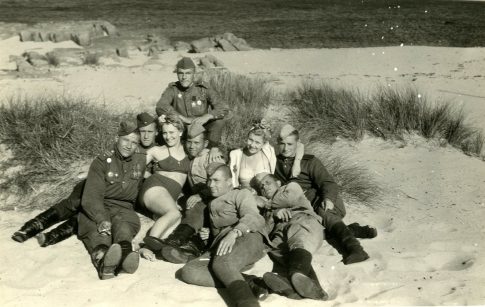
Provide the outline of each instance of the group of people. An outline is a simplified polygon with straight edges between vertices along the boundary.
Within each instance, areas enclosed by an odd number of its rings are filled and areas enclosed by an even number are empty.
[[[76,233],[83,242],[101,279],[109,279],[123,273],[133,274],[139,266],[140,256],[149,260],[162,259],[169,262],[186,264],[177,272],[177,278],[189,284],[211,287],[225,287],[236,306],[255,306],[271,292],[295,299],[307,298],[319,300],[329,299],[322,287],[312,266],[312,255],[317,252],[326,237],[334,242],[343,256],[344,265],[364,261],[369,257],[356,238],[372,238],[378,234],[374,228],[357,224],[347,225],[342,221],[346,213],[344,204],[339,194],[339,187],[317,157],[305,153],[297,129],[286,123],[278,134],[278,155],[270,142],[271,130],[267,122],[256,123],[248,132],[245,148],[232,150],[227,156],[220,148],[220,140],[229,110],[226,104],[219,100],[207,84],[195,81],[196,64],[189,58],[182,58],[176,65],[178,82],[171,83],[163,93],[156,107],[156,117],[144,112],[133,119],[121,121],[112,150],[99,156],[92,162],[86,179],[77,184],[69,196],[24,224],[11,238],[21,243],[35,235],[42,247],[57,243]],[[281,270],[267,273],[260,277],[242,273],[267,253]],[[136,211],[152,217],[154,221],[138,251],[134,250],[132,242],[140,229],[140,220]],[[59,222],[63,222],[51,231],[43,233],[46,229]]]

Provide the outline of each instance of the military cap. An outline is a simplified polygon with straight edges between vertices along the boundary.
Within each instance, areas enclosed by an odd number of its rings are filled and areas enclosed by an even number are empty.
[[[187,134],[188,138],[194,138],[206,131],[202,124],[199,124],[195,123],[197,124],[192,124],[188,126],[187,130]]]
[[[148,113],[146,112],[144,112],[137,115],[137,128],[141,128],[146,126],[154,122],[155,122],[156,118]]]
[[[183,57],[182,59],[177,62],[176,67],[177,71],[179,69],[196,69],[196,68],[195,64],[191,58],[187,57]]]
[[[293,127],[293,126],[289,124],[285,124],[281,129],[279,134],[279,138],[281,139],[285,138],[291,134],[297,132],[297,129]]]
[[[218,169],[225,166],[226,167],[228,166],[224,163],[220,162],[211,162],[206,168],[206,172],[208,176],[212,176]],[[230,170],[229,173],[230,175]]]
[[[124,120],[120,122],[118,132],[118,136],[126,136],[138,130],[137,125],[135,121],[133,120]]]

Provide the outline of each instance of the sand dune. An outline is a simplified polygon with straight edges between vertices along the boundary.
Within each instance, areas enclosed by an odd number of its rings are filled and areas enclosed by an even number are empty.
[[[382,199],[371,208],[358,203],[349,203],[347,221],[375,225],[380,233],[376,239],[361,241],[371,258],[363,263],[344,266],[337,251],[325,244],[314,258],[314,264],[323,286],[331,296],[329,302],[293,301],[272,294],[261,306],[309,306],[468,305],[485,304],[485,253],[483,221],[485,217],[485,164],[479,159],[467,156],[457,150],[425,141],[418,137],[410,136],[403,141],[394,143],[368,137],[358,143],[339,141],[332,146],[332,150],[346,153],[358,163],[366,166],[384,189]],[[74,237],[52,247],[40,248],[34,239],[19,245],[9,237],[24,221],[38,213],[7,211],[0,216],[0,305],[5,306],[115,306],[131,306],[135,304],[174,306],[225,306],[225,294],[214,289],[187,285],[174,278],[175,271],[182,266],[161,262],[142,261],[137,274],[120,276],[114,280],[99,281],[81,242]],[[389,47],[385,48],[278,50],[260,50],[232,53],[214,53],[232,72],[270,77],[277,88],[294,87],[303,78],[321,79],[345,86],[352,85],[366,92],[378,84],[415,84],[431,97],[453,98],[471,112],[474,123],[484,128],[485,102],[485,48]],[[167,51],[157,61],[135,58],[115,66],[59,68],[51,77],[30,79],[14,78],[8,73],[0,78],[0,98],[13,94],[32,95],[44,92],[79,94],[100,98],[115,110],[126,109],[153,110],[154,103],[168,82],[174,79],[173,64],[181,54]],[[272,269],[271,261],[266,256],[249,272],[258,275]],[[145,230],[150,222],[144,222]]]

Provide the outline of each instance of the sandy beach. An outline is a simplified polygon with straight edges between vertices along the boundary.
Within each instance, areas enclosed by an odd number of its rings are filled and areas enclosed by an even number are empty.
[[[272,294],[261,306],[317,306],[485,305],[485,231],[482,226],[485,218],[485,164],[480,158],[468,156],[450,146],[442,147],[435,143],[410,134],[402,141],[389,141],[368,137],[357,143],[340,139],[329,150],[346,154],[358,164],[366,167],[385,192],[372,208],[358,203],[348,203],[345,221],[372,225],[378,228],[378,237],[360,241],[371,257],[366,262],[345,266],[338,252],[326,243],[314,257],[314,265],[323,287],[330,295],[330,301],[318,302],[308,300],[294,301]],[[416,86],[419,92],[436,101],[450,100],[461,105],[470,116],[470,123],[485,130],[485,48],[466,48],[398,46],[392,47],[334,49],[255,50],[242,52],[212,52],[229,71],[250,76],[269,78],[276,91],[298,86],[303,79],[323,80],[335,85],[354,88],[366,93],[380,86]],[[11,234],[39,212],[3,211],[0,218],[0,305],[5,306],[130,306],[137,304],[149,306],[225,306],[224,291],[184,284],[173,276],[181,266],[160,261],[152,262],[142,260],[135,275],[122,275],[110,281],[99,281],[82,243],[74,237],[48,248],[40,248],[34,238],[21,245],[10,239]],[[168,82],[175,81],[174,63],[182,56],[198,57],[202,55],[172,51],[164,52],[155,60],[139,54],[119,61],[102,57],[102,65],[95,67],[85,66],[52,68],[48,75],[37,77],[19,77],[13,73],[15,66],[9,60],[9,56],[22,54],[27,50],[48,50],[55,47],[50,43],[18,42],[18,36],[0,41],[0,101],[16,95],[36,96],[44,93],[83,96],[105,104],[114,112],[129,110],[154,112],[155,104]],[[272,268],[271,260],[266,257],[247,273],[261,275]],[[314,144],[310,149],[315,152],[327,145]],[[150,226],[150,221],[144,220],[144,231]],[[144,234],[143,229],[135,240],[139,242]]]

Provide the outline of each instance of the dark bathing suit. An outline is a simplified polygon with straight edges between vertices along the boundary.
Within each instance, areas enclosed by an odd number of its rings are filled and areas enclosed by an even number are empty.
[[[184,174],[188,174],[190,167],[190,161],[187,156],[186,156],[180,161],[173,157],[170,152],[170,149],[167,147],[169,153],[168,157],[162,160],[153,163],[152,175],[145,180],[140,191],[140,200],[143,204],[143,196],[145,192],[149,189],[153,187],[164,187],[170,194],[175,201],[181,193],[182,187],[178,182],[172,179],[157,173],[159,171],[172,172],[176,172]]]

